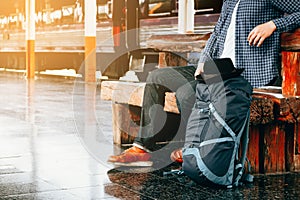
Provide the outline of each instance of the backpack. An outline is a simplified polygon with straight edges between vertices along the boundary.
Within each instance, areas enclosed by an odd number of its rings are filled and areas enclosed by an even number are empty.
[[[252,182],[253,177],[251,175],[245,176],[244,172],[248,142],[250,111],[252,88],[248,81],[241,76],[242,70],[235,69],[230,59],[219,59],[204,64],[204,73],[201,77],[197,77],[199,82],[196,87],[196,102],[191,114],[189,120],[186,132],[185,144],[183,150],[183,160],[182,169],[185,175],[186,175],[196,182],[202,184],[207,182],[226,187],[238,186],[242,181],[242,177],[246,177],[248,182]],[[217,67],[210,67],[215,64]],[[221,73],[216,71],[223,70]]]

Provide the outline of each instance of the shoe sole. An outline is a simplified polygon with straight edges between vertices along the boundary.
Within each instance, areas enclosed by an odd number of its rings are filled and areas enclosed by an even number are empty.
[[[122,166],[137,167],[150,167],[154,164],[153,163],[152,161],[140,161],[136,162],[125,163],[119,162],[108,162],[110,163],[117,166]]]

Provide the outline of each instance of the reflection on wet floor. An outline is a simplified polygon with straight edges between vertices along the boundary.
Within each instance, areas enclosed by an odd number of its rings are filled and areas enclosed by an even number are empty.
[[[226,190],[201,186],[182,181],[182,177],[172,176],[163,176],[163,172],[180,166],[172,165],[162,169],[148,168],[116,168],[106,162],[108,156],[121,150],[121,148],[112,144],[111,109],[111,102],[100,101],[100,89],[99,84],[85,84],[79,80],[50,77],[39,77],[34,80],[30,81],[16,75],[1,73],[0,78],[1,105],[0,110],[0,199],[114,199],[297,199],[300,195],[300,173],[289,173],[278,175],[256,175],[254,184],[235,189]]]
[[[96,137],[96,131],[110,133],[100,142],[107,143],[105,147],[98,145],[96,151],[112,155],[113,148],[111,137],[111,119],[110,102],[95,102],[100,93],[95,84],[87,86],[82,83],[75,84],[76,80],[41,78],[30,81],[17,76],[0,75],[1,92],[0,125],[0,190],[1,198],[16,199],[32,199],[36,197],[40,199],[88,199],[94,197],[101,199],[112,196],[104,194],[104,185],[108,180],[105,172],[112,166],[105,164],[105,157],[101,162],[97,160],[84,142],[85,135]],[[105,122],[102,115],[106,116]]]
[[[254,183],[245,185],[238,188],[231,189],[213,188],[205,186],[201,186],[191,182],[187,177],[179,175],[165,176],[162,173],[172,168],[168,167],[166,168],[149,173],[146,172],[142,173],[138,168],[134,169],[115,168],[109,171],[108,174],[110,181],[117,184],[105,186],[105,191],[109,194],[122,198],[127,195],[127,197],[132,195],[133,199],[299,199],[300,195],[299,188],[300,177],[299,173],[290,173],[278,175],[256,175]],[[122,185],[122,192],[116,192]],[[131,194],[134,190],[135,195]]]

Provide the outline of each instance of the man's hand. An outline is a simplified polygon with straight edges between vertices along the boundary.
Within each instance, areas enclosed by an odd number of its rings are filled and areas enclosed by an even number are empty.
[[[276,26],[273,21],[269,21],[269,22],[262,24],[259,25],[254,28],[249,34],[247,40],[249,43],[249,45],[251,45],[255,46],[260,47],[266,38],[270,37],[276,29]]]
[[[182,163],[183,162],[182,157],[182,149],[178,149],[176,150],[175,150],[171,153],[170,158],[172,161]]]
[[[196,70],[194,74],[195,79],[198,75],[199,75],[204,72],[203,65],[204,67],[204,63],[198,63],[197,69]]]

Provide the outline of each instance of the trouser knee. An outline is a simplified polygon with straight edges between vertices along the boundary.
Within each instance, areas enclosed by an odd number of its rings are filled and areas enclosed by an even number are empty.
[[[191,110],[194,105],[195,101],[195,91],[194,84],[190,83],[189,83],[184,86],[180,88],[176,91],[176,99],[178,107],[180,111],[181,112],[183,112],[185,109],[188,113]]]
[[[163,72],[164,70],[162,69],[157,69],[155,70],[150,73],[149,74],[146,81],[148,83],[161,83],[162,79],[163,81],[164,74],[163,76],[164,72]]]

